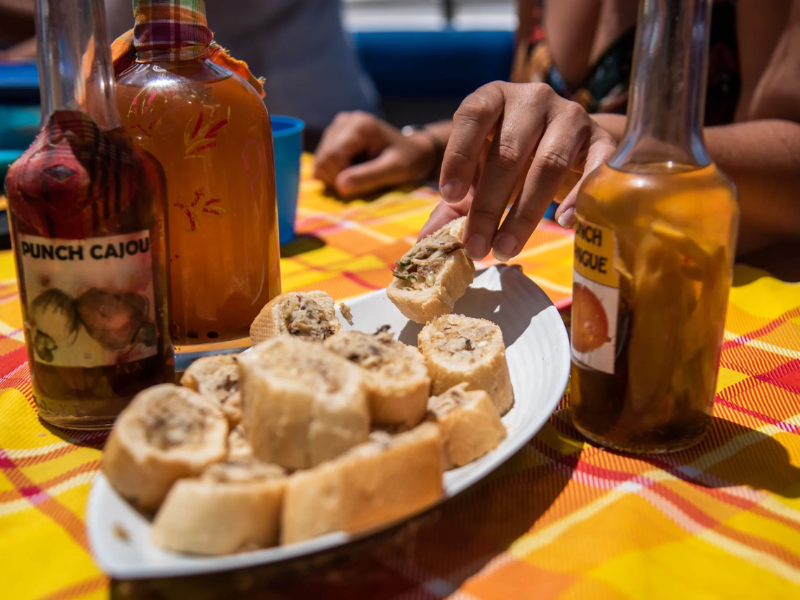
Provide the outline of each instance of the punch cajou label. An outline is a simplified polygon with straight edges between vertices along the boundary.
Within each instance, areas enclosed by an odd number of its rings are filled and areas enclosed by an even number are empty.
[[[50,238],[23,234],[19,236],[21,265],[27,291],[25,328],[37,362],[64,367],[97,367],[137,361],[157,354],[158,342],[155,315],[151,243],[148,230],[128,234],[75,240]]]

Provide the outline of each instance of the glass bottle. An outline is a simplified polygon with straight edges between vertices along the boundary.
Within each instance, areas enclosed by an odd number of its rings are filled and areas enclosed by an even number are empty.
[[[713,164],[704,144],[702,129],[707,70],[711,0],[642,0],[637,34],[632,85],[626,133],[614,156],[583,183],[576,204],[575,272],[572,317],[572,376],[570,406],[574,425],[589,439],[606,446],[631,452],[658,453],[679,450],[697,443],[709,428],[739,221],[738,196],[733,183]]]
[[[43,127],[33,144],[9,171],[6,181],[26,343],[34,396],[41,418],[55,425],[78,429],[108,428],[134,395],[146,387],[174,379],[174,356],[168,332],[168,276],[166,263],[163,171],[151,156],[137,148],[122,127],[117,104],[102,0],[36,0],[36,18],[41,95],[43,99]]]
[[[250,84],[241,77],[207,58],[212,35],[206,26],[204,2],[194,2],[190,16],[181,16],[178,0],[134,0],[136,24],[134,39],[137,61],[118,77],[118,99],[124,125],[137,142],[159,159],[166,172],[169,202],[169,238],[171,271],[172,333],[181,369],[194,358],[205,353],[249,346],[249,327],[263,306],[280,292],[279,253],[272,135],[269,115],[262,99]],[[158,28],[164,18],[191,19],[192,27]]]

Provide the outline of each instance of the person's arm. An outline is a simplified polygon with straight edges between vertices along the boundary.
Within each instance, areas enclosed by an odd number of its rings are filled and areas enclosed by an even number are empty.
[[[733,180],[740,192],[741,220],[737,253],[742,254],[779,242],[800,239],[800,0],[795,0],[789,15],[789,24],[773,48],[765,67],[758,73],[743,68],[743,88],[754,90],[744,99],[747,104],[738,108],[739,122],[730,125],[704,128],[704,136],[710,155],[719,168]],[[619,142],[624,132],[625,118],[617,115],[593,115],[594,120]],[[752,62],[745,55],[743,63]]]

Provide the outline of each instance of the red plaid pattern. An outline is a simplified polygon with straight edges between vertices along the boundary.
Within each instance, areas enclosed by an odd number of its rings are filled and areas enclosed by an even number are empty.
[[[134,0],[135,25],[134,30],[134,44],[137,54],[137,60],[143,62],[165,62],[208,58],[210,54],[209,47],[213,40],[213,34],[208,27],[205,12],[204,0]]]

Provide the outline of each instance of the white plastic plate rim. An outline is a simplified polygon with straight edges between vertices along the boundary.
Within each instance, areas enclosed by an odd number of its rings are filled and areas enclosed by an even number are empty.
[[[480,481],[521,449],[540,429],[555,409],[567,385],[570,366],[569,340],[559,313],[541,289],[515,267],[499,266],[480,272],[465,296],[457,302],[454,313],[489,319],[498,324],[503,330],[516,405],[502,418],[509,435],[495,450],[467,466],[447,472],[444,479],[444,502]],[[328,550],[386,529],[415,515],[354,535],[337,532],[297,544],[220,557],[200,557],[175,554],[155,548],[149,541],[149,522],[120,498],[100,472],[95,478],[88,505],[88,534],[94,557],[105,572],[114,577],[125,579],[180,576],[228,570],[288,560]],[[343,327],[371,332],[387,323],[403,342],[415,345],[420,326],[403,317],[388,299],[383,289],[350,301],[355,325]]]

